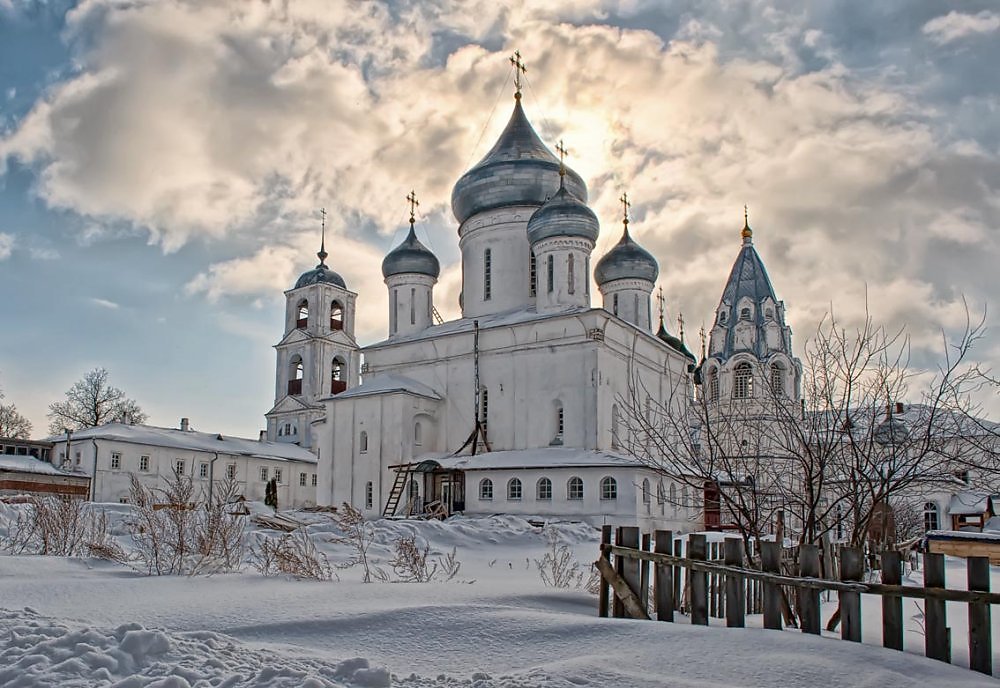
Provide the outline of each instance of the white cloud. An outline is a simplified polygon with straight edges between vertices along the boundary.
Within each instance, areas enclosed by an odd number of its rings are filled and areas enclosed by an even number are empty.
[[[0,233],[0,260],[6,260],[11,256],[15,243],[15,239],[14,235],[7,233]]]
[[[108,300],[100,298],[95,297],[91,297],[89,300],[92,304],[101,308],[112,310],[116,310],[120,309],[120,305],[118,303]]]
[[[1000,29],[1000,14],[986,10],[974,14],[970,14],[952,11],[945,15],[937,17],[929,21],[923,26],[922,30],[931,40],[940,45],[944,45],[969,36],[993,33]]]

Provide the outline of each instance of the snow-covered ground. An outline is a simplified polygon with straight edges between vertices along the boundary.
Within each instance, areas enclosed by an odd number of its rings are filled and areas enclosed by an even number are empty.
[[[545,535],[522,519],[505,517],[434,522],[376,522],[378,541],[371,554],[385,560],[389,544],[400,534],[417,533],[441,553],[455,547],[463,566],[455,581],[424,584],[362,583],[360,569],[341,570],[337,581],[313,582],[264,577],[254,572],[198,577],[147,577],[104,561],[30,556],[0,558],[0,686],[94,686],[182,688],[189,686],[405,686],[540,687],[599,686],[756,687],[829,686],[833,687],[974,686],[997,685],[989,678],[911,654],[791,632],[693,627],[687,624],[597,619],[595,598],[584,591],[545,588],[533,564],[546,550]],[[598,533],[577,523],[560,527],[561,536],[585,563],[596,558]],[[311,515],[318,523],[310,529],[335,563],[347,556],[341,545],[327,544],[325,516]]]

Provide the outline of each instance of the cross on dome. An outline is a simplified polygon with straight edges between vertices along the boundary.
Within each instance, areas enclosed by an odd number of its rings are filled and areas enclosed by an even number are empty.
[[[419,203],[415,195],[415,191],[411,190],[411,192],[407,195],[406,200],[408,201],[410,208],[410,216],[409,221],[412,226],[415,221],[415,210]]]
[[[627,226],[629,223],[629,211],[632,203],[628,199],[627,192],[624,192],[620,199],[619,199],[622,204],[623,208],[623,223],[627,230]]]
[[[522,62],[519,50],[515,50],[514,54],[509,59],[514,71],[515,98],[520,100],[521,94],[521,88],[522,84],[521,79],[522,75],[526,72],[526,65]]]
[[[320,260],[320,266],[325,266],[325,260],[328,256],[328,254],[325,250],[325,224],[327,213],[324,207],[320,209],[321,221],[321,247],[317,255]]]
[[[565,158],[567,154],[567,151],[563,144],[563,140],[561,138],[554,148],[559,153],[560,161],[560,169],[559,171],[560,177],[564,177],[566,172],[565,163]]]

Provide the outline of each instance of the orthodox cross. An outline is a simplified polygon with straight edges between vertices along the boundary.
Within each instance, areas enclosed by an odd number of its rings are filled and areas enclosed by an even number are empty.
[[[623,221],[627,228],[629,221],[629,211],[631,204],[628,199],[627,192],[621,196],[620,200],[623,206]]]
[[[567,154],[567,151],[564,146],[561,138],[555,147],[555,148],[558,153],[560,158],[560,175],[565,175],[565,164],[564,160]]]
[[[748,208],[747,204],[744,204],[745,225],[748,225]]]
[[[325,250],[325,223],[327,212],[324,207],[320,209],[321,220],[321,246],[320,250],[317,254],[320,260],[320,265],[324,265],[326,257],[328,257],[328,253]]]
[[[701,344],[701,351],[702,359],[704,359],[706,355],[706,332],[703,324],[699,331],[699,333]]]
[[[420,205],[417,199],[413,190],[407,195],[406,199],[410,206],[410,220],[411,226],[415,221],[415,208]]]
[[[656,298],[658,303],[659,311],[659,316],[661,324],[663,323],[664,315],[664,299],[661,285],[658,289],[658,292]]]
[[[520,98],[521,94],[521,78],[524,73],[526,73],[526,66],[521,60],[521,56],[518,49],[509,59],[514,69],[515,98]]]
[[[682,312],[678,312],[677,320],[679,329],[679,337],[683,343],[684,335],[684,325],[685,323]]]

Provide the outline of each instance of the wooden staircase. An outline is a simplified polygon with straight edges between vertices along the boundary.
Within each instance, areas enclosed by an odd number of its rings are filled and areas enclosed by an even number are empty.
[[[394,516],[399,505],[413,470],[400,467],[402,468],[397,469],[395,478],[382,514],[384,518]]]

